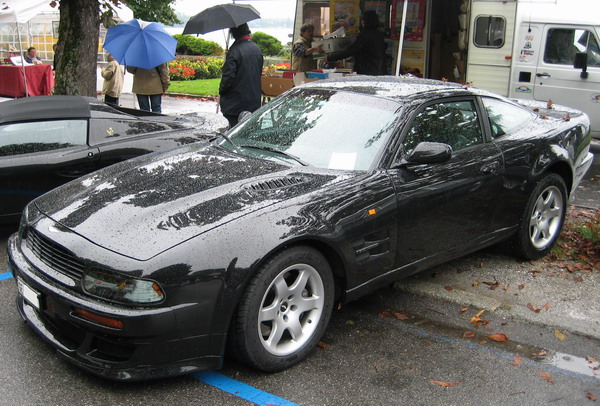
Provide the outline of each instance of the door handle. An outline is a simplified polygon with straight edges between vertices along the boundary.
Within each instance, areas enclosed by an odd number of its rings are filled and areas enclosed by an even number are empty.
[[[536,77],[545,78],[549,78],[550,76],[550,74],[546,73],[538,73],[537,72]]]

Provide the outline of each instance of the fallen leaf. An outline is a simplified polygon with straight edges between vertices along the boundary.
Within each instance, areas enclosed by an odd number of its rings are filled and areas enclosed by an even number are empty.
[[[571,119],[571,117],[569,113],[567,113],[563,116],[563,120],[566,121],[570,121]]]
[[[596,363],[598,362],[595,358],[590,356],[586,356],[586,359],[588,363]]]
[[[444,286],[444,289],[448,291],[452,291],[453,289],[452,287],[448,286]]]
[[[565,340],[566,339],[566,335],[559,330],[555,330],[554,333],[555,337],[561,341],[561,342]]]
[[[460,312],[461,314],[469,310],[469,308],[467,307],[465,307],[461,309]]]
[[[460,384],[460,382],[446,382],[434,380],[430,380],[430,382],[440,386],[447,387],[456,386]]]
[[[552,307],[547,303],[543,305],[542,308],[546,311],[547,311]]]
[[[317,346],[324,349],[328,347],[328,344],[322,341],[319,341],[317,345],[319,345]]]
[[[477,281],[473,282],[472,287],[476,287],[479,286],[480,282],[481,281],[475,280]]]
[[[533,261],[529,261],[530,264],[535,266],[536,264],[536,262],[532,260]]]
[[[487,320],[483,320],[479,317],[485,312],[485,310],[481,310],[474,316],[470,319],[470,322],[475,325],[477,326],[481,326],[489,324],[489,321]]]
[[[553,102],[552,100],[548,100],[547,103],[547,107],[548,109],[552,109],[553,107]]]
[[[538,116],[542,119],[548,119],[549,117],[545,115],[541,114]]]
[[[591,392],[587,392],[586,395],[587,398],[593,401],[596,401],[597,399],[597,397],[593,394]]]
[[[530,303],[529,304],[528,302],[527,307],[534,312],[539,313],[540,311],[541,310]]]
[[[473,338],[477,335],[473,332],[469,331],[465,331],[463,334],[463,338]]]
[[[344,323],[347,325],[353,325],[356,323],[352,320],[348,320]]]
[[[578,276],[573,278],[574,281],[579,283],[582,282],[583,282],[583,278]]]
[[[550,383],[554,384],[554,381],[550,373],[544,371],[540,371],[539,374],[543,379]]]
[[[479,344],[484,345],[488,343],[488,341],[487,340],[483,340],[479,342],[481,343]]]
[[[504,342],[509,341],[508,337],[505,334],[501,333],[497,333],[489,336],[487,337],[490,339],[497,342]]]
[[[379,314],[379,317],[383,318],[390,317],[395,317],[396,319],[403,320],[408,320],[411,318],[410,317],[404,314],[397,312],[393,312],[389,310],[385,310]]]
[[[523,360],[520,356],[516,355],[512,363],[512,365],[517,367],[522,365],[523,364]]]
[[[509,284],[505,284],[503,288],[503,289],[505,292],[509,290],[510,285]]]
[[[542,350],[542,351],[535,353],[530,354],[533,356],[546,356],[547,354],[547,352]]]
[[[518,285],[518,290],[521,290],[525,288],[525,284],[522,284]]]

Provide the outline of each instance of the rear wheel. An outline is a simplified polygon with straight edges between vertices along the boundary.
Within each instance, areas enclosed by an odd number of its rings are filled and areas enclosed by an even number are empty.
[[[565,183],[559,175],[551,173],[543,177],[535,187],[530,197],[521,220],[518,231],[513,240],[513,247],[518,255],[529,260],[539,259],[548,253],[556,241],[561,231],[565,216],[567,204],[567,195]]]
[[[231,349],[239,360],[248,365],[264,371],[277,371],[285,369],[305,359],[315,347],[325,330],[333,307],[334,283],[330,266],[322,254],[310,247],[295,247],[279,253],[261,267],[244,292],[238,311],[233,323],[230,338]]]

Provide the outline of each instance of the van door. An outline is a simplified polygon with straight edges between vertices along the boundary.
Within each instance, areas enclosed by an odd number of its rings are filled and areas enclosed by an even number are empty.
[[[592,26],[572,26],[548,24],[544,26],[543,34],[542,50],[536,71],[533,95],[536,100],[543,101],[552,100],[555,104],[560,104],[581,110],[587,113],[591,120],[592,136],[600,139],[600,52],[597,31]],[[582,70],[573,67],[576,52],[587,52],[588,58],[587,78],[581,78]]]
[[[470,40],[467,59],[467,81],[478,87],[506,96],[508,95],[508,90],[516,15],[516,1],[481,1],[473,0],[472,5],[470,27]]]

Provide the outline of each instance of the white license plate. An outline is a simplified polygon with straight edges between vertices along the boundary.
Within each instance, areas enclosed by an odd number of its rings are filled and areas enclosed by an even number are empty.
[[[37,309],[40,309],[40,293],[31,288],[21,280],[17,277],[17,283],[19,291],[26,301]]]

